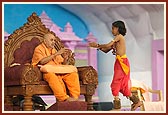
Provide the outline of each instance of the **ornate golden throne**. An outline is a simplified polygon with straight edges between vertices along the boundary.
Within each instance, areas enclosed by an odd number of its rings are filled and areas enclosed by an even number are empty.
[[[53,93],[49,86],[47,82],[43,80],[42,74],[39,69],[38,67],[34,67],[31,65],[31,61],[34,49],[43,39],[43,35],[46,33],[50,32],[56,36],[54,33],[47,28],[45,26],[41,21],[41,19],[36,15],[37,14],[33,12],[31,16],[27,18],[27,22],[23,26],[16,30],[9,36],[7,41],[5,41],[4,46],[4,105],[7,106],[12,106],[12,98],[18,95],[20,95],[24,96],[23,110],[26,111],[31,111],[33,110],[32,105],[33,105],[32,98],[33,95],[52,95]],[[97,71],[91,66],[86,66],[82,67],[77,67],[80,81],[80,87],[81,91],[80,94],[84,96],[87,103],[87,110],[93,110],[93,106],[92,97],[98,84],[98,78]],[[65,53],[62,56],[67,59],[65,59],[67,64],[68,63],[74,65],[75,61],[73,53],[69,50],[69,52]],[[56,45],[57,50],[64,46],[61,42],[61,40],[57,37],[58,39]]]

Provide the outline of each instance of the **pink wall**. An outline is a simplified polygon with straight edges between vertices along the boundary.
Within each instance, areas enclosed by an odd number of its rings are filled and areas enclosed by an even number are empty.
[[[165,86],[164,81],[164,39],[160,39],[158,40],[153,40],[152,43],[152,88],[154,89],[158,89],[162,90],[164,96],[164,84]],[[153,98],[153,100],[156,100],[156,95],[154,95]]]

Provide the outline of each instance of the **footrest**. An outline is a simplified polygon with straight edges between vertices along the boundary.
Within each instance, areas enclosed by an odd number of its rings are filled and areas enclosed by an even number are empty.
[[[55,103],[46,110],[47,111],[87,111],[87,102],[81,101],[67,101],[63,102],[57,102]]]

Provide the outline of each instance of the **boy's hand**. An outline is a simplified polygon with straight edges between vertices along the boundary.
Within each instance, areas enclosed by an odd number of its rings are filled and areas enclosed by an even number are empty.
[[[89,42],[89,47],[98,48],[98,44],[95,42],[91,42],[90,44]]]

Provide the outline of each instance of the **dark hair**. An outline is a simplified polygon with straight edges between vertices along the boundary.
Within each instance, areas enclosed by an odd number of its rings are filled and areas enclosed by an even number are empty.
[[[112,23],[112,26],[117,27],[118,27],[118,29],[119,33],[123,35],[123,37],[126,33],[126,30],[125,25],[123,21],[116,21]]]

